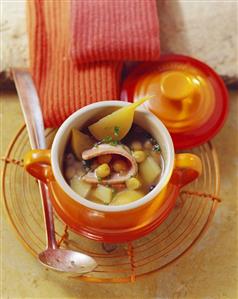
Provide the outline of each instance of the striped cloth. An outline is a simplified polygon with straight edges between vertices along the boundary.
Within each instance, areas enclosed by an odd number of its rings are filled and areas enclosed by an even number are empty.
[[[70,0],[28,0],[28,25],[30,52],[30,67],[39,94],[44,120],[46,127],[59,127],[66,118],[75,111],[88,104],[102,100],[110,100],[119,98],[121,72],[124,60],[144,60],[159,59],[159,41],[158,22],[155,4],[155,0]]]
[[[153,0],[92,0],[84,1],[72,0],[72,57],[80,63],[85,63],[94,61],[131,60],[143,61],[150,60],[158,60],[160,55],[159,30],[156,2]]]

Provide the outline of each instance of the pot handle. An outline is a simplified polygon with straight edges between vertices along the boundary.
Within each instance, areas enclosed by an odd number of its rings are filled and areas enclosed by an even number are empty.
[[[175,165],[173,173],[171,179],[171,183],[172,183],[180,187],[180,188],[194,180],[201,174],[202,170],[202,164],[200,158],[196,155],[188,153],[175,154]],[[51,166],[51,154],[50,150],[45,150],[39,149],[41,150],[32,150],[26,153],[24,157],[24,166],[27,172],[31,174],[34,177],[46,183],[54,179],[54,178]]]
[[[175,164],[173,173],[171,178],[171,182],[176,185],[180,187],[180,188],[186,185],[196,179],[202,172],[202,164],[201,160],[197,155],[188,153],[180,153],[175,155]]]
[[[51,166],[51,151],[47,149],[36,149],[30,151],[25,154],[24,159],[24,167],[29,174],[45,183],[46,183],[54,178]]]

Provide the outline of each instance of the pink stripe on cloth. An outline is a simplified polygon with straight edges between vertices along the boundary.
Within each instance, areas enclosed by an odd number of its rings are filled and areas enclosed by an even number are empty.
[[[117,61],[130,60],[137,61],[158,60],[160,56],[159,23],[157,12],[156,0],[86,0],[71,0],[71,18],[72,29],[71,52],[72,58],[79,64],[97,61]]]

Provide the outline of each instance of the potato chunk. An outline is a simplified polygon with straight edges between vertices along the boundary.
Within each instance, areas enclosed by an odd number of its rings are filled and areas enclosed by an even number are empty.
[[[77,177],[73,177],[70,181],[70,185],[73,190],[81,196],[85,198],[89,193],[91,189],[92,185],[84,181]]]
[[[154,182],[154,181],[161,172],[161,169],[157,162],[150,156],[149,155],[146,159],[146,160],[139,164],[139,172],[143,180],[144,181],[148,184],[150,184]]]
[[[72,149],[74,153],[78,160],[82,160],[82,152],[85,150],[90,148],[94,145],[95,141],[89,136],[79,131],[78,129],[74,128],[72,130],[71,143]]]
[[[98,185],[96,189],[94,191],[93,189],[92,195],[105,204],[109,204],[110,203],[112,199],[112,195],[113,191],[111,188],[101,185]]]
[[[143,197],[145,195],[142,192],[133,190],[125,190],[116,194],[111,203],[111,205],[122,205],[130,203],[139,199]]]

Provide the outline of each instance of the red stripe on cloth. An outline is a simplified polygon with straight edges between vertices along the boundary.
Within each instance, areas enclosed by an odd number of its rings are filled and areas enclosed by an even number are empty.
[[[72,59],[70,53],[70,41],[71,37],[70,24],[70,1],[44,0],[28,0],[29,31],[30,57],[31,70],[39,94],[45,125],[47,127],[59,127],[68,116],[85,105],[96,101],[105,100],[118,99],[119,95],[119,80],[121,73],[122,63],[118,62],[102,62],[90,63],[80,66],[76,65]]]
[[[129,60],[158,60],[160,56],[159,23],[157,13],[157,9],[156,0],[99,0],[71,0],[72,27],[71,42],[71,54],[73,58],[78,64],[96,61]]]

